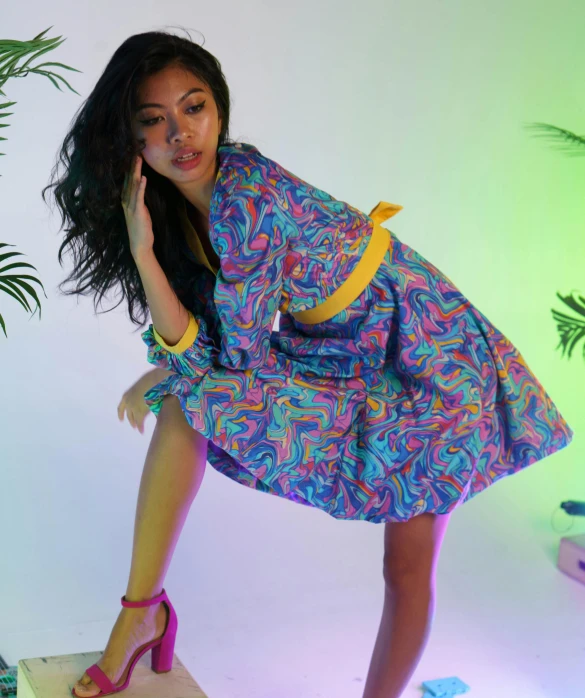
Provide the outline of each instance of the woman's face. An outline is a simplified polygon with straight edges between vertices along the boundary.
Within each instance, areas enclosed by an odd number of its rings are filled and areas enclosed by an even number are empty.
[[[222,123],[211,91],[191,72],[179,67],[169,67],[146,79],[138,90],[138,107],[134,114],[132,128],[134,136],[142,146],[141,155],[146,163],[158,173],[170,179],[182,190],[189,189],[188,185],[204,185],[215,178],[217,146]],[[172,163],[178,150],[185,147],[190,147],[201,153],[201,160],[193,169],[184,170]],[[143,106],[146,104],[157,104],[161,106]]]

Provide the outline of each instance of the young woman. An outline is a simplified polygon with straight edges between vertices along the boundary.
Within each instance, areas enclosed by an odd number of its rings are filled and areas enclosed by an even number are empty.
[[[307,183],[250,145],[229,140],[230,94],[218,60],[193,42],[159,31],[130,36],[115,53],[73,125],[60,152],[68,172],[54,187],[64,218],[72,223],[61,249],[70,244],[76,256],[72,278],[81,281],[72,294],[121,288],[134,323],[134,303],[153,320],[142,336],[153,368],[124,394],[117,413],[141,431],[149,410],[157,418],[140,485],[130,577],[120,612],[103,655],[71,689],[75,696],[109,695],[127,687],[135,661],[151,648],[154,671],[170,671],[178,618],[162,585],[184,521],[200,486],[207,460],[220,472],[246,486],[319,509],[336,518],[384,523],[383,571],[385,602],[363,698],[398,698],[410,679],[428,638],[435,601],[434,580],[440,547],[451,512],[493,483],[569,445],[574,434],[516,348],[437,268],[381,224],[402,207],[381,201],[369,215]],[[277,311],[281,313],[278,333],[272,329]]]

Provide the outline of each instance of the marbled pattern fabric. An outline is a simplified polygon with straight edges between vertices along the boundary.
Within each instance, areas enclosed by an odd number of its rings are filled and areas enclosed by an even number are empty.
[[[182,291],[182,298],[200,327],[192,344],[179,354],[157,342],[152,324],[142,335],[149,362],[175,372],[144,395],[155,416],[166,394],[176,395],[191,426],[208,438],[208,462],[218,471],[246,486],[316,508],[336,518],[374,522],[403,521],[425,512],[448,513],[490,485],[569,445],[574,433],[515,346],[435,266],[391,232],[391,245],[371,282],[356,300],[328,321],[312,324],[299,323],[291,313],[321,304],[350,275],[367,244],[374,222],[371,217],[309,185],[247,144],[219,148],[220,166],[211,204],[209,238],[222,263],[216,276],[192,255],[194,278]],[[273,327],[278,308],[282,308],[278,332]]]

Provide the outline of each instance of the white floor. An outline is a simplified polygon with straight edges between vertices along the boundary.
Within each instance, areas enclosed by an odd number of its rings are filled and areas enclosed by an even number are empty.
[[[499,492],[497,498],[487,493],[454,512],[439,565],[437,606],[431,640],[403,698],[422,697],[421,681],[457,676],[471,687],[470,698],[583,698],[585,694],[585,587],[560,572],[555,566],[560,535],[552,529],[548,510],[538,522],[514,507],[513,497],[522,490],[519,483]],[[210,698],[361,698],[380,617],[382,602],[381,559],[368,552],[367,562],[348,563],[350,552],[335,551],[340,566],[336,570],[328,548],[322,565],[315,561],[315,576],[300,578],[291,573],[286,593],[273,582],[254,579],[253,569],[234,576],[233,593],[216,598],[211,584],[202,598],[193,596],[169,573],[165,586],[177,610],[180,625],[175,652]],[[112,607],[110,617],[102,622],[51,628],[33,633],[0,633],[0,652],[10,665],[22,658],[103,650],[119,607]],[[180,555],[182,566],[189,541],[182,538]],[[582,533],[582,525],[566,535]],[[559,519],[564,527],[568,519]]]

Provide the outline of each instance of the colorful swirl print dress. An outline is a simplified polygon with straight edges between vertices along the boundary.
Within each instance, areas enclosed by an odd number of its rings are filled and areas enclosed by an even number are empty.
[[[568,446],[574,433],[514,345],[480,312],[442,272],[381,224],[403,207],[382,201],[368,215],[298,178],[248,143],[222,145],[218,150],[219,167],[210,204],[209,239],[222,267],[213,269],[184,209],[179,213],[185,234],[185,251],[193,262],[193,272],[179,295],[189,312],[190,323],[180,342],[169,347],[151,324],[142,335],[149,362],[173,372],[144,395],[151,412],[158,415],[165,395],[176,395],[190,425],[208,439],[208,461],[217,471],[246,486],[319,509],[336,518],[377,523],[406,520],[426,512],[447,514],[495,482]],[[280,315],[278,332],[273,329],[278,310]]]

